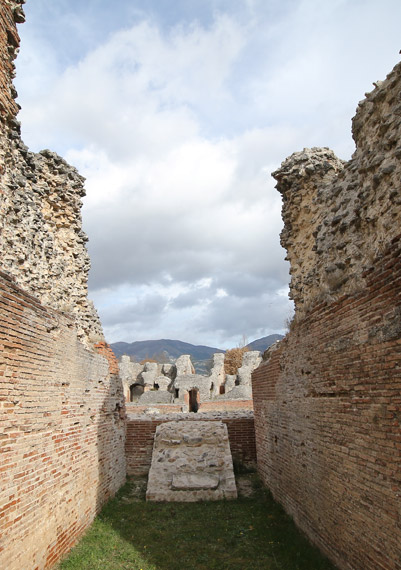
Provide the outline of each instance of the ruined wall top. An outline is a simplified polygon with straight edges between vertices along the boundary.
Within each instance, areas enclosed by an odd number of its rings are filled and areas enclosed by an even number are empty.
[[[353,123],[353,135],[357,148],[349,162],[340,161],[331,150],[324,148],[305,149],[290,156],[273,175],[277,181],[277,188],[283,196],[282,214],[284,222],[281,241],[291,265],[290,297],[294,300],[297,314],[302,314],[318,301],[334,299],[339,295],[364,288],[364,273],[396,235],[400,234],[401,196],[399,184],[401,173],[401,64],[397,64],[384,81],[375,83],[375,89],[366,95],[366,99],[360,102]]]
[[[16,117],[19,107],[15,101],[17,94],[12,83],[15,71],[14,62],[19,46],[19,38],[15,24],[25,21],[22,6],[25,0],[3,0],[0,5],[0,233],[0,263],[2,270],[13,276],[18,284],[35,296],[44,304],[71,316],[76,324],[79,338],[88,345],[104,340],[102,329],[96,312],[87,298],[87,280],[90,263],[85,244],[87,239],[82,229],[81,210],[82,198],[85,194],[83,177],[71,166],[54,152],[44,150],[37,154],[30,152],[21,139],[20,125]]]
[[[18,106],[15,101],[16,93],[12,83],[15,72],[14,60],[17,55],[20,43],[20,39],[15,24],[25,22],[25,18],[22,7],[26,0],[3,0],[0,12],[0,120],[2,124],[7,124],[15,118],[18,112]]]

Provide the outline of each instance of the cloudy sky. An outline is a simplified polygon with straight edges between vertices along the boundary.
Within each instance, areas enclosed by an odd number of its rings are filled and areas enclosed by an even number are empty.
[[[49,147],[62,155],[87,178],[83,217],[91,258],[90,295],[99,311],[108,342],[171,338],[223,348],[237,345],[244,334],[250,340],[275,332],[283,332],[293,309],[288,297],[288,266],[279,243],[281,202],[270,174],[291,152],[313,146],[330,146],[342,158],[348,159],[354,150],[350,126],[359,99],[399,61],[401,10],[400,0],[96,0],[27,0],[25,7],[27,22],[19,27],[22,45],[17,64],[17,80],[24,142],[34,151]]]

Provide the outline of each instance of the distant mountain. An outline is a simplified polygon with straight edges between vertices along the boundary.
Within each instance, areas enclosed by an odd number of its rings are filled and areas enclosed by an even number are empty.
[[[174,361],[180,356],[186,354],[190,355],[197,373],[205,374],[208,370],[208,364],[213,354],[218,353],[224,353],[225,350],[213,347],[199,345],[195,345],[177,340],[163,339],[158,340],[138,341],[130,343],[122,342],[117,342],[110,345],[118,359],[123,355],[131,356],[135,360],[139,362],[147,358],[153,358],[156,360],[167,362]],[[273,334],[251,342],[248,346],[250,350],[258,350],[263,353],[271,344],[284,337],[279,334]]]
[[[272,334],[265,337],[256,340],[252,342],[247,345],[250,350],[259,351],[263,354],[264,351],[277,341],[282,339],[284,335],[278,334]]]
[[[158,357],[162,355],[167,359],[174,360],[180,356],[188,353],[195,360],[209,360],[214,353],[226,351],[217,348],[200,345],[199,346],[177,340],[162,339],[160,340],[138,341],[132,343],[120,342],[113,343],[110,345],[117,357],[125,354],[135,358],[135,360],[140,361],[146,358]]]

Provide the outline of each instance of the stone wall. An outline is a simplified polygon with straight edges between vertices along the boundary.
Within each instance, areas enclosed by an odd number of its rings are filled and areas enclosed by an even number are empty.
[[[124,406],[122,386],[112,367],[113,360],[104,345],[98,348],[103,355],[89,352],[77,339],[73,321],[51,309],[44,307],[38,300],[21,289],[5,273],[0,273],[0,451],[1,458],[0,515],[0,567],[9,570],[50,568],[77,540],[90,523],[101,506],[125,481],[124,441],[125,437]]]
[[[391,74],[359,106],[353,125],[357,149],[349,163],[342,163],[327,149],[305,150],[290,157],[275,174],[284,199],[283,212],[285,226],[282,236],[291,264],[291,293],[296,305],[295,317],[288,335],[275,350],[266,351],[264,362],[253,374],[253,386],[258,465],[262,479],[307,535],[342,569],[395,570],[401,568],[401,263],[400,235],[401,193],[400,186],[401,164],[401,66],[397,65]]]
[[[298,316],[318,300],[332,300],[340,294],[351,293],[364,287],[366,281],[365,270],[371,267],[373,259],[383,252],[392,238],[399,234],[399,220],[401,205],[400,185],[401,167],[400,124],[401,102],[399,93],[400,87],[400,64],[359,104],[352,124],[353,134],[357,148],[351,160],[347,163],[342,162],[328,149],[305,149],[289,157],[273,175],[278,181],[277,188],[283,196],[283,217],[285,225],[281,237],[282,244],[287,250],[287,256],[291,263],[291,295],[294,300]]]
[[[21,140],[13,85],[14,59],[20,43],[15,24],[23,21],[22,0],[3,0],[0,4],[0,347],[0,568],[11,570],[50,568],[66,553],[92,521],[99,508],[124,482],[126,475],[124,449],[125,431],[123,390],[114,356],[104,342],[99,320],[86,296],[89,261],[85,246],[86,238],[81,229],[81,199],[84,193],[82,176],[53,152],[31,153]]]
[[[246,410],[253,410],[253,400],[229,400],[219,399],[217,400],[210,400],[199,404],[198,412],[210,412]],[[156,404],[152,403],[151,406],[128,402],[126,405],[127,414],[134,413],[132,414],[145,413],[153,414],[162,413],[174,413],[189,412],[189,407],[188,403],[180,404]]]
[[[104,340],[100,323],[94,308],[87,298],[87,278],[90,265],[89,257],[85,246],[87,239],[82,229],[81,216],[81,202],[85,192],[83,185],[84,178],[53,151],[45,150],[37,154],[30,152],[21,140],[19,123],[16,118],[18,106],[15,102],[16,92],[12,84],[14,72],[14,60],[20,44],[15,22],[23,22],[22,1],[9,0],[0,5],[0,85],[1,89],[0,106],[0,230],[2,237],[0,244],[0,265],[3,270],[13,275],[20,286],[37,297],[45,305],[61,311],[71,316],[76,324],[79,337],[86,344]]]
[[[157,426],[168,421],[222,421],[227,426],[231,451],[234,463],[239,463],[249,466],[256,465],[256,450],[253,413],[244,411],[238,412],[215,412],[192,414],[171,414],[161,415],[129,414],[127,422],[126,451],[127,475],[143,475],[148,473],[151,464],[154,436]]]
[[[0,12],[0,112],[2,133],[6,124],[15,117],[18,111],[18,106],[15,101],[16,93],[12,83],[15,71],[13,62],[16,56],[17,50],[19,46],[19,37],[17,32],[15,23],[25,21],[21,6],[23,1],[10,1],[2,3],[2,8]]]

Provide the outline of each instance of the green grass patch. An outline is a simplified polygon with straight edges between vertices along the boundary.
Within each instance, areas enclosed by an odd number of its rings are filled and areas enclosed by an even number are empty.
[[[105,507],[81,541],[71,552],[68,558],[59,565],[60,570],[272,570],[333,570],[334,566],[316,550],[296,528],[292,520],[272,498],[270,494],[257,483],[256,475],[252,475],[253,484],[257,487],[253,496],[249,498],[243,497],[238,500],[196,503],[145,503],[143,495],[138,499],[138,480],[130,480]]]

